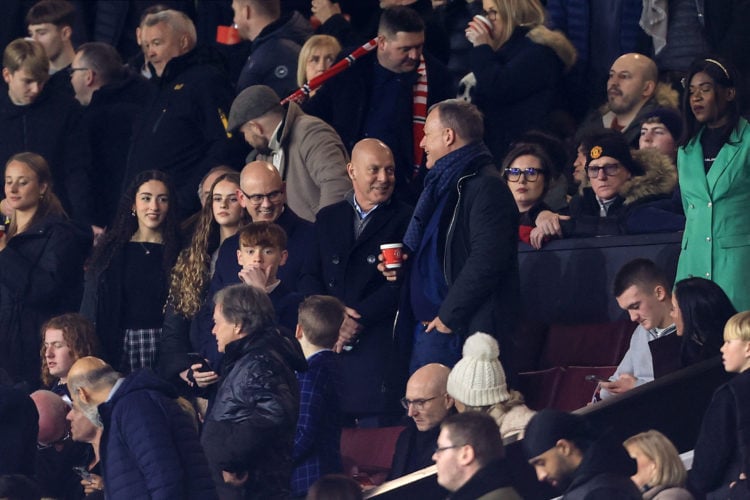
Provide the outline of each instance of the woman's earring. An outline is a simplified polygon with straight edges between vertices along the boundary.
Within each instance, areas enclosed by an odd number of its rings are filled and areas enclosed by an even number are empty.
[[[136,215],[135,210],[131,210],[131,216],[135,217]]]

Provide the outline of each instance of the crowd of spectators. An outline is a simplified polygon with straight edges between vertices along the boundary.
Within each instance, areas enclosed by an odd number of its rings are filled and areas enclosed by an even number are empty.
[[[653,262],[638,258],[619,270],[613,292],[618,304],[637,323],[628,352],[611,378],[600,382],[593,400],[611,398],[680,368],[722,355],[726,372],[743,374],[750,365],[750,329],[745,271],[750,264],[747,210],[750,206],[750,126],[744,117],[750,68],[746,23],[750,18],[750,2],[637,1],[531,0],[311,0],[137,1],[7,0],[0,95],[0,158],[5,176],[0,247],[0,418],[12,407],[17,414],[3,421],[0,488],[62,498],[326,498],[326,489],[351,496],[352,483],[341,477],[341,428],[407,424],[397,443],[390,480],[436,463],[438,483],[456,498],[520,498],[503,471],[503,438],[524,439],[524,449],[539,478],[577,498],[587,491],[618,491],[616,498],[699,498],[726,492],[747,472],[746,374],[717,389],[698,438],[693,470],[685,474],[668,439],[653,430],[618,444],[588,427],[584,417],[529,409],[517,389],[514,356],[520,324],[519,246],[540,249],[554,239],[683,231],[675,288]],[[380,246],[397,244],[398,263],[387,260]]]

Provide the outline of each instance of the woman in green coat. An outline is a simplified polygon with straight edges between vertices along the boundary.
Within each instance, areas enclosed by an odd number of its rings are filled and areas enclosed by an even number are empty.
[[[686,223],[676,280],[695,276],[710,279],[722,287],[739,311],[750,309],[750,212],[750,124],[741,116],[735,85],[736,73],[725,61],[716,58],[694,60],[686,80],[687,91],[683,103],[683,111],[687,124],[687,136],[678,152],[678,174]]]

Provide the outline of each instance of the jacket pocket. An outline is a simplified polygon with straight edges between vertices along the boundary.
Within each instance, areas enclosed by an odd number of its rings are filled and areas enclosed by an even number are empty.
[[[741,234],[739,235],[730,235],[717,238],[718,245],[722,248],[729,248],[745,246],[750,246],[750,234]]]

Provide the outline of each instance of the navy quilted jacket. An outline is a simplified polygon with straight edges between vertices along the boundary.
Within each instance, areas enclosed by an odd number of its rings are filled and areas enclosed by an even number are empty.
[[[101,453],[106,497],[112,499],[193,499],[208,500],[217,498],[206,459],[191,417],[177,404],[174,389],[148,370],[139,370],[126,377],[110,401],[101,404],[98,409],[105,427],[101,441]]]

